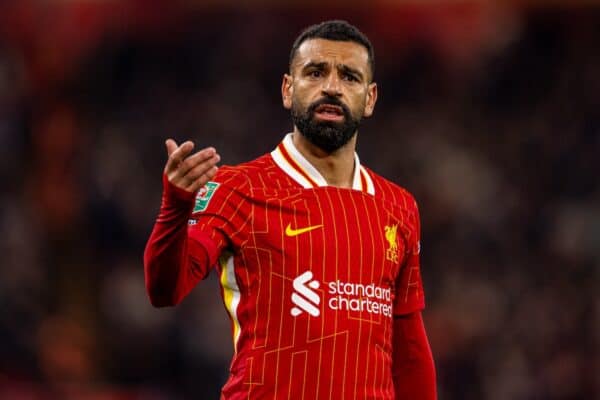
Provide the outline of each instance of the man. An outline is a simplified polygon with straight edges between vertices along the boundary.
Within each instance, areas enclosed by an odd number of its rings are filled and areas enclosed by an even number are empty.
[[[164,189],[161,210],[145,251],[145,273],[147,289],[153,306],[177,305],[214,266],[220,275],[224,303],[231,318],[235,353],[228,380],[222,391],[222,399],[436,399],[435,370],[421,315],[424,303],[419,263],[419,214],[412,195],[361,165],[355,149],[360,119],[371,116],[377,99],[377,87],[373,80],[373,49],[365,35],[344,21],[329,21],[308,28],[295,40],[290,57],[289,74],[284,75],[281,89],[284,108],[291,110],[294,128],[272,152],[242,165],[216,168],[220,158],[214,148],[206,148],[192,155],[193,142],[178,145],[170,138],[166,143],[168,157],[163,176]]]

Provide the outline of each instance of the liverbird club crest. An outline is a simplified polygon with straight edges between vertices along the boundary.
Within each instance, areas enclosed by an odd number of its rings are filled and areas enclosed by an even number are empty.
[[[398,224],[390,226],[385,226],[385,237],[389,244],[389,246],[386,251],[386,259],[395,263],[399,262],[398,248],[397,241],[397,232]]]

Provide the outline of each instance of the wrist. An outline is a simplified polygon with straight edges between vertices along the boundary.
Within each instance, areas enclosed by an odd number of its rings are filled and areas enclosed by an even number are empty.
[[[167,175],[163,173],[163,205],[185,205],[193,208],[194,201],[196,196],[196,192],[190,192],[176,186],[168,180]]]

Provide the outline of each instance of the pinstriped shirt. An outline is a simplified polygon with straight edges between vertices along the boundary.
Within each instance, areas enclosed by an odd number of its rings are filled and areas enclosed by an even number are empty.
[[[325,180],[294,146],[289,133],[273,152],[245,164],[221,167],[215,179],[199,192],[191,222],[188,229],[190,240],[209,237],[219,258],[216,268],[219,273],[224,304],[230,317],[235,354],[231,364],[230,376],[222,391],[222,399],[394,399],[391,371],[392,317],[413,312],[424,308],[424,296],[419,266],[420,226],[417,205],[410,193],[361,165],[356,154],[352,189],[328,186]]]

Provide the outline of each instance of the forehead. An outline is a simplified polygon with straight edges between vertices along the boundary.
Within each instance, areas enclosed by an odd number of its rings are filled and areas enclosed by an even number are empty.
[[[366,72],[369,66],[367,49],[360,44],[349,41],[336,41],[318,38],[305,40],[300,46],[297,51],[292,64],[292,68],[301,67],[311,62],[321,63],[323,62],[337,64],[343,64],[360,70]]]

